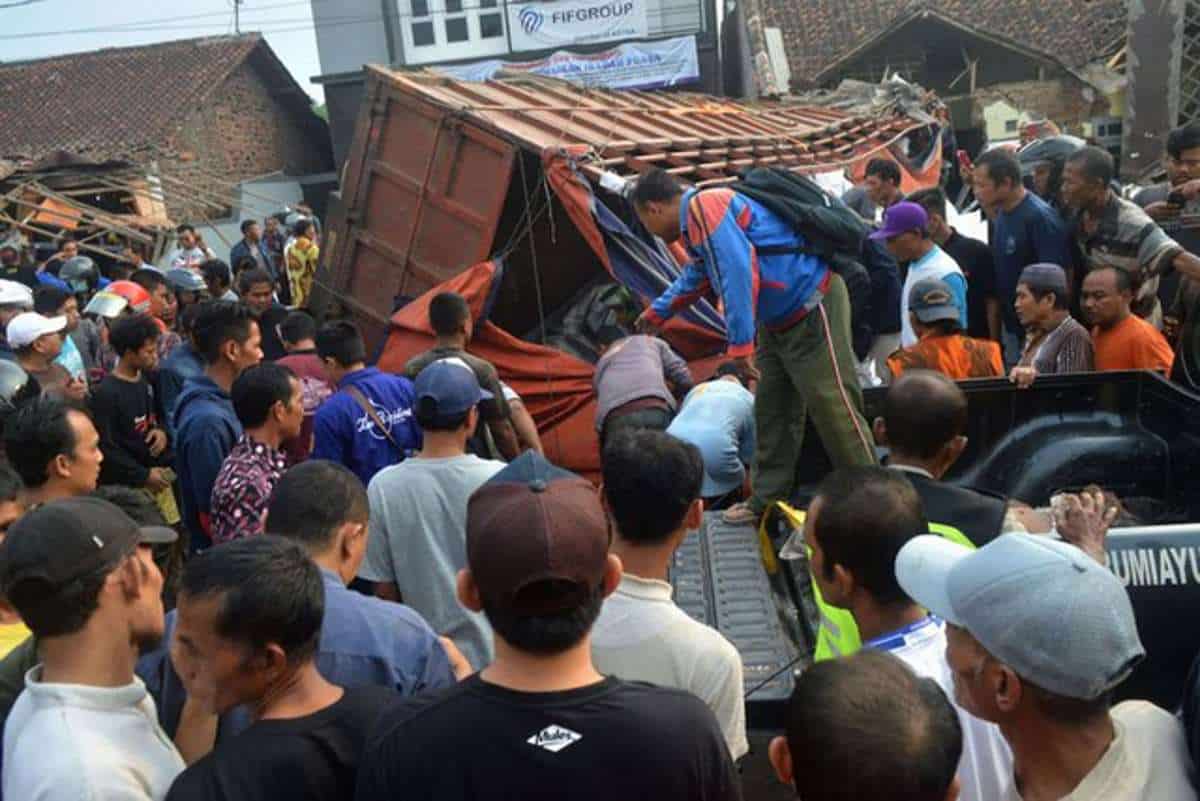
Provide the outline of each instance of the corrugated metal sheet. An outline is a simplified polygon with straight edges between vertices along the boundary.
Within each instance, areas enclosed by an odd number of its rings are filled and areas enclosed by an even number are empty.
[[[378,70],[400,91],[412,94],[528,148],[586,147],[586,168],[594,172],[606,169],[622,174],[636,174],[657,165],[693,182],[728,179],[752,165],[776,165],[814,171],[836,169],[896,140],[919,124],[907,117],[875,118],[851,116],[825,108],[773,103],[750,104],[704,95],[674,92],[637,92],[590,89],[536,76],[521,76],[485,83],[460,82],[430,72],[406,73]]]

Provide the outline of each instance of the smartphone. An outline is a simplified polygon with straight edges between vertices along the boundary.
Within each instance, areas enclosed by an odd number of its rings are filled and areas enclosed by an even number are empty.
[[[972,165],[972,162],[970,157],[966,150],[958,149],[956,152],[956,158],[961,169],[970,169]]]

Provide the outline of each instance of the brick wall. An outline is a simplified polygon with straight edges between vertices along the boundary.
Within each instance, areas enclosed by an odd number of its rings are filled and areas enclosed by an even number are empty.
[[[164,174],[185,181],[197,190],[191,202],[181,201],[169,204],[169,214],[179,220],[217,219],[228,215],[203,201],[220,202],[214,195],[227,196],[231,190],[203,173],[211,171],[232,184],[279,171],[292,175],[304,175],[332,169],[331,154],[319,140],[315,141],[302,127],[291,112],[270,91],[250,62],[241,64],[213,94],[208,103],[188,116],[171,143],[176,159],[158,164]]]
[[[973,125],[982,125],[982,109],[1000,98],[1016,108],[1028,112],[1032,115],[1040,115],[1059,124],[1065,133],[1080,134],[1082,123],[1094,117],[1108,114],[1109,104],[1102,94],[1073,76],[1068,76],[1057,79],[1040,81],[1028,81],[997,84],[976,90],[974,97]]]

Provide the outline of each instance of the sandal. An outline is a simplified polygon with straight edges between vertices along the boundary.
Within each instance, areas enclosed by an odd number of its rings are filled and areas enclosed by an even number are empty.
[[[726,524],[735,525],[752,525],[757,523],[761,517],[761,513],[753,510],[747,502],[740,502],[723,511],[722,519]]]

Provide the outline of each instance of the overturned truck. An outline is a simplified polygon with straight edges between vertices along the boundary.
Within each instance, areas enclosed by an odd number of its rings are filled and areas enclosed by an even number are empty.
[[[599,462],[592,429],[591,360],[587,338],[593,304],[620,289],[635,303],[653,298],[676,277],[681,256],[644,233],[620,192],[627,179],[658,165],[697,185],[726,182],[752,166],[779,166],[814,175],[860,174],[870,158],[886,157],[900,164],[906,191],[936,183],[941,168],[939,128],[925,117],[890,108],[868,117],[808,106],[742,103],[696,94],[585,89],[557,80],[523,76],[472,84],[431,73],[396,72],[370,66],[365,95],[340,191],[330,215],[320,290],[328,306],[339,306],[360,323],[384,368],[396,368],[428,344],[425,294],[435,287],[459,289],[471,301],[479,323],[473,348],[496,364],[503,378],[521,395],[539,426],[550,457],[566,467],[594,476]],[[714,306],[702,302],[667,329],[666,337],[702,374],[724,347],[723,321]],[[617,299],[611,313],[623,314]]]

